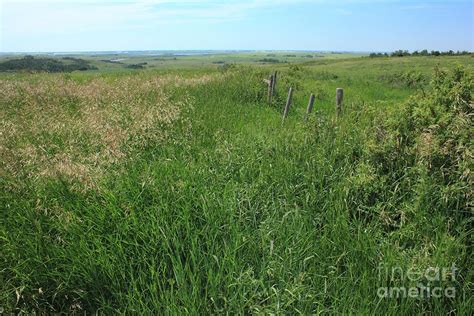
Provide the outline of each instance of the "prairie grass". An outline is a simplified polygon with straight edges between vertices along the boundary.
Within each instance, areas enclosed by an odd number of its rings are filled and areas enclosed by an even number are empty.
[[[265,103],[266,90],[262,81],[274,68],[251,66],[235,67],[222,73],[212,70],[166,74],[150,71],[131,73],[6,76],[0,83],[2,171],[1,180],[2,215],[0,225],[0,307],[7,312],[69,313],[248,314],[470,314],[473,309],[472,215],[462,195],[473,187],[459,173],[472,167],[472,141],[466,142],[470,134],[459,134],[452,140],[466,148],[462,161],[448,169],[430,169],[428,161],[453,158],[432,145],[444,139],[438,128],[427,134],[417,116],[408,115],[410,109],[423,109],[423,104],[437,104],[437,99],[424,99],[419,86],[392,84],[380,79],[381,74],[396,75],[417,65],[430,81],[436,64],[449,69],[455,61],[465,65],[464,83],[472,76],[472,61],[466,57],[439,59],[353,59],[278,66],[277,94],[273,106]],[[417,286],[413,282],[380,273],[380,267],[422,271],[432,267],[450,267],[454,264],[459,270],[456,278],[438,285],[457,289],[455,298],[380,298],[377,289],[386,286]],[[287,120],[282,125],[281,112],[289,85],[295,88],[294,102]],[[335,118],[334,101],[336,86],[345,88],[343,117]],[[305,124],[302,119],[310,92],[316,93],[315,111]],[[421,138],[397,148],[397,140],[402,131]],[[413,119],[414,128],[404,130],[402,116]],[[457,177],[445,184],[438,170]],[[472,86],[459,84],[459,90],[472,92]],[[456,112],[453,122],[462,117],[471,120]],[[424,92],[432,88],[423,84]]]
[[[57,75],[43,80],[36,77],[16,81],[8,80],[1,82],[2,122],[0,129],[3,172],[15,177],[39,178],[46,177],[63,177],[76,180],[91,187],[109,166],[123,161],[131,150],[145,145],[149,142],[157,143],[168,138],[168,126],[181,119],[182,111],[192,110],[192,98],[188,95],[184,95],[178,100],[171,101],[167,90],[171,87],[188,86],[207,82],[211,77],[184,79],[174,76],[161,77],[145,80],[135,77],[124,77],[108,82],[102,78],[93,79],[83,84]]]

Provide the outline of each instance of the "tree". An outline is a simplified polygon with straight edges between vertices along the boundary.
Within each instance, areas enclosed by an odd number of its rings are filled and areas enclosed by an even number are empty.
[[[420,54],[422,56],[429,56],[429,52],[425,49],[421,51]]]

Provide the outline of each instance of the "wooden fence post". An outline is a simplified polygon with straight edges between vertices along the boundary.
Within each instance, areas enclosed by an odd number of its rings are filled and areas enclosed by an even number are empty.
[[[336,110],[337,116],[340,116],[342,111],[343,95],[343,89],[341,88],[337,88],[336,91]]]
[[[271,104],[272,102],[273,91],[274,81],[274,76],[272,75],[270,75],[268,86],[268,103]]]
[[[273,75],[272,90],[272,95],[274,95],[276,87],[277,79],[277,71],[275,71]]]
[[[315,98],[314,94],[311,94],[309,99],[309,103],[308,104],[306,113],[304,121],[306,122],[310,113],[312,112],[313,107]]]
[[[284,121],[288,114],[291,103],[292,96],[293,90],[290,86],[287,99],[283,115],[282,121]]]

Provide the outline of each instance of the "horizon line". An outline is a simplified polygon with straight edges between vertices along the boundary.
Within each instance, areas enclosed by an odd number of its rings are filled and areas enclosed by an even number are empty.
[[[355,53],[353,54],[361,53],[389,53],[400,50],[405,51],[412,52],[426,50],[424,49],[419,49],[411,50],[407,49],[389,50],[341,50],[319,49],[315,50],[307,49],[136,49],[124,50],[118,49],[120,50],[95,50],[53,51],[0,51],[0,54],[6,55],[9,54],[69,54],[92,53],[121,53],[125,54],[128,53],[151,52],[218,52],[222,53],[229,52],[304,52],[327,53]],[[450,49],[454,52],[460,52],[465,51],[469,53],[474,53],[470,50],[454,50]],[[428,51],[437,51],[430,49],[425,49]],[[442,52],[445,50],[440,50],[438,51]]]

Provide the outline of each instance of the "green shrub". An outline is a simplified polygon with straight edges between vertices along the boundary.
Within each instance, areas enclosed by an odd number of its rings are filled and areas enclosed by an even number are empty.
[[[473,182],[471,170],[474,133],[472,127],[473,108],[472,99],[473,85],[472,78],[463,68],[457,68],[449,73],[440,69],[436,69],[432,80],[427,90],[418,93],[410,98],[403,106],[401,111],[397,111],[388,122],[382,137],[378,137],[379,145],[375,146],[372,152],[373,161],[379,166],[379,172],[396,174],[400,176],[407,175],[414,178],[412,183],[418,182],[422,178],[430,183],[431,194],[437,198],[425,201],[425,207],[429,207],[433,211],[438,210],[446,212],[456,217],[460,214],[462,218],[471,213],[470,209],[473,198],[472,186]],[[416,190],[415,186],[407,189]]]
[[[260,60],[259,61],[259,62],[266,63],[279,63],[281,62],[277,59],[273,58],[264,58]]]
[[[145,61],[144,63],[132,64],[126,65],[125,68],[132,69],[144,69],[147,64]]]

